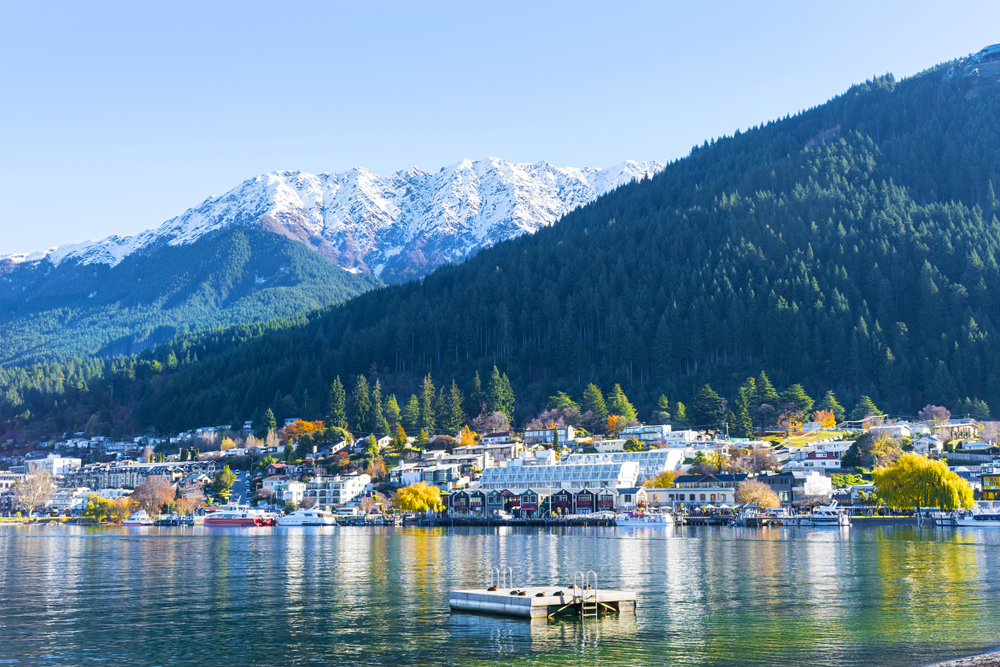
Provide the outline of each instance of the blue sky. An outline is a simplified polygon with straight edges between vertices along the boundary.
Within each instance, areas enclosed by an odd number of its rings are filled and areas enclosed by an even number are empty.
[[[627,159],[668,161],[685,155],[694,144],[822,103],[855,83],[889,71],[901,78],[1000,41],[1000,3],[820,2],[370,2],[4,3],[0,34],[0,253],[29,252],[53,245],[145,230],[259,173],[276,170],[339,171],[362,165],[380,174],[413,166],[427,170],[492,155],[520,162],[545,160],[560,166],[608,166]]]

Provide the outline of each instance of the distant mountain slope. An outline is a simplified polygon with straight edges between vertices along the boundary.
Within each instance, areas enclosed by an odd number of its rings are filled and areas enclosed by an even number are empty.
[[[547,163],[515,164],[495,157],[474,162],[466,160],[432,174],[411,168],[382,178],[361,167],[342,174],[310,174],[298,171],[270,173],[251,178],[221,197],[213,198],[156,228],[131,237],[113,236],[103,240],[63,246],[39,253],[0,257],[12,264],[47,259],[57,265],[65,261],[113,266],[136,251],[164,244],[181,247],[211,233],[236,226],[248,226],[278,233],[308,245],[343,268],[371,273],[390,283],[420,276],[439,265],[461,258],[490,245],[552,224],[566,213],[632,180],[650,177],[664,168],[657,162],[626,162],[606,169],[553,167]]]
[[[518,164],[492,158],[476,162],[465,161],[431,174],[413,169],[382,178],[362,168],[341,174],[272,173],[252,178],[221,197],[213,198],[156,228],[131,237],[114,236],[98,241],[65,245],[35,254],[0,256],[0,332],[8,338],[0,350],[0,364],[28,362],[71,355],[130,353],[184,331],[258,321],[298,314],[350,297],[379,284],[421,276],[433,268],[502,241],[552,224],[566,213],[623,184],[649,176],[663,168],[661,164],[628,162],[608,169],[555,168],[546,163]]]
[[[355,296],[380,284],[372,277],[342,270],[302,245],[272,232],[236,227],[203,236],[194,243],[174,246],[164,243],[146,246],[113,265],[64,261],[54,265],[48,261],[13,267],[0,265],[0,363],[93,354],[129,354],[170,338],[178,332],[229,326],[291,316]]]
[[[608,390],[618,382],[646,419],[659,394],[690,404],[699,386],[708,381],[734,404],[736,385],[765,369],[779,389],[800,382],[813,397],[833,389],[848,410],[865,394],[884,410],[910,415],[927,403],[949,407],[985,401],[993,412],[1000,411],[1000,207],[996,189],[1000,181],[1000,83],[982,67],[938,67],[901,82],[887,76],[856,86],[816,109],[698,147],[653,178],[621,187],[536,233],[499,243],[462,263],[442,267],[421,280],[371,291],[342,305],[311,313],[305,322],[251,337],[235,331],[177,339],[130,360],[0,371],[0,419],[69,428],[97,411],[120,410],[136,423],[168,430],[243,420],[268,407],[281,417],[320,418],[331,381],[339,375],[349,388],[359,373],[380,381],[384,394],[409,395],[429,371],[440,387],[455,379],[469,396],[474,372],[485,378],[495,364],[508,375],[517,398],[516,419],[521,423],[544,407],[547,397],[562,389],[579,399],[588,381]],[[51,408],[54,399],[75,406],[73,415]],[[172,369],[163,370],[164,360],[195,358]]]

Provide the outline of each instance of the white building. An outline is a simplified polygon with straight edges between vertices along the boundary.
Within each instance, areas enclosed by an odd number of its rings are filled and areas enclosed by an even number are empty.
[[[65,514],[80,511],[86,506],[88,497],[92,492],[90,488],[86,487],[77,487],[73,488],[59,488],[55,490],[49,503],[49,508],[56,511],[60,514]]]
[[[685,447],[699,439],[699,432],[691,430],[682,430],[680,431],[671,431],[664,434],[663,441],[664,445],[671,447]]]
[[[493,489],[517,491],[533,488],[565,489],[574,488],[611,488],[636,487],[639,474],[639,464],[633,461],[615,463],[583,464],[569,462],[558,465],[492,467],[484,470],[480,482],[480,488],[487,490]]]
[[[318,476],[306,484],[304,498],[314,498],[319,507],[329,507],[346,504],[364,492],[371,480],[370,476],[366,474],[356,474],[354,475],[339,475],[332,477],[324,477]]]
[[[510,432],[494,432],[483,436],[481,440],[483,444],[489,445],[494,444],[506,444],[512,441]]]
[[[673,471],[679,469],[685,459],[686,451],[679,449],[662,448],[640,452],[621,452],[601,454],[572,454],[565,459],[564,464],[591,465],[615,464],[620,463],[633,462],[639,466],[638,482],[655,477],[665,471]]]
[[[526,429],[524,435],[524,440],[526,445],[543,443],[548,444],[553,444],[557,433],[559,442],[562,444],[575,440],[575,430],[571,425],[564,428],[550,428]]]
[[[512,441],[511,442],[498,444],[480,444],[453,448],[453,455],[460,455],[462,456],[488,453],[497,464],[518,458],[520,454],[524,449],[523,443]]]
[[[836,453],[819,450],[810,453],[804,458],[800,460],[792,460],[785,464],[782,468],[787,470],[816,468],[840,471],[841,467],[841,463],[840,456]]]
[[[81,467],[82,463],[81,459],[77,458],[66,457],[56,454],[49,454],[46,458],[33,460],[25,464],[32,469],[41,469],[48,473],[51,477],[62,477]]]
[[[645,443],[663,443],[668,435],[671,433],[671,425],[640,425],[626,427],[620,431],[621,438],[628,439],[633,438]]]

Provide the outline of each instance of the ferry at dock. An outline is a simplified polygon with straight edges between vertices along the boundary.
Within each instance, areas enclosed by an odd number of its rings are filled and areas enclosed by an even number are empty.
[[[299,509],[289,514],[278,518],[277,525],[282,527],[295,526],[315,527],[316,526],[336,526],[337,522],[336,517],[330,513],[315,509]]]
[[[255,526],[274,526],[276,522],[275,513],[259,509],[255,509],[244,505],[232,504],[223,508],[215,509],[210,508],[206,509],[203,525],[208,526],[250,527]]]
[[[615,517],[615,525],[618,527],[645,527],[652,528],[665,527],[674,525],[674,517],[670,514],[650,513],[652,514],[620,514]]]

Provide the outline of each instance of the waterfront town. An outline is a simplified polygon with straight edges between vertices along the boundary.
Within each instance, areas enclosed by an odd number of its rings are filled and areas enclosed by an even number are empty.
[[[993,501],[1000,492],[1000,472],[995,423],[938,416],[912,422],[878,414],[839,424],[804,423],[798,431],[760,439],[735,439],[718,433],[635,422],[607,437],[560,425],[478,433],[466,426],[456,434],[407,437],[399,426],[395,436],[352,438],[346,430],[332,430],[347,437],[332,442],[317,436],[327,431],[323,423],[289,419],[256,439],[252,424],[203,427],[165,438],[139,437],[127,442],[77,434],[60,441],[24,445],[25,451],[0,457],[0,517],[86,519],[93,504],[117,504],[133,511],[141,505],[160,516],[196,515],[228,503],[282,513],[313,507],[350,516],[382,516],[407,512],[455,520],[531,520],[606,515],[620,518],[662,514],[732,515],[746,505],[792,514],[828,505],[853,514],[884,513],[901,507],[880,493],[872,468],[908,456],[947,467],[947,474],[966,483],[974,500]],[[152,502],[139,500],[153,479],[161,490]],[[122,520],[129,512],[102,512],[99,520]],[[230,497],[237,474],[245,475],[237,496]],[[411,489],[427,489],[431,494],[407,494]]]

